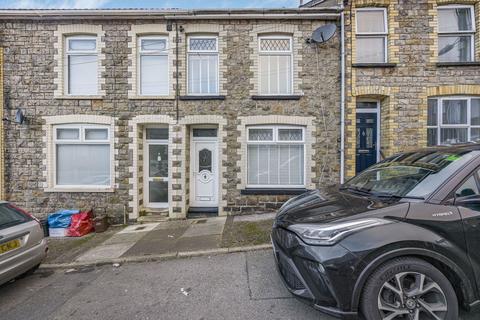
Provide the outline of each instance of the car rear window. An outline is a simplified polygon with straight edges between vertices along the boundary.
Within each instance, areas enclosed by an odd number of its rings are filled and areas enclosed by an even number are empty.
[[[6,203],[7,204],[0,204],[0,230],[4,229],[32,220],[30,217],[23,213],[21,211],[10,204]]]

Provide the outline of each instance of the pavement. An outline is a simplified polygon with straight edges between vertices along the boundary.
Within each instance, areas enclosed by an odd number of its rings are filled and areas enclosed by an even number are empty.
[[[322,314],[293,298],[283,285],[275,269],[271,250],[239,253],[155,262],[125,264],[115,268],[111,265],[77,268],[69,270],[61,269],[40,270],[32,275],[0,287],[0,301],[1,319],[16,320],[34,320],[38,319],[53,320],[73,319],[78,320],[126,319],[198,320],[242,319],[263,320],[277,319],[314,320],[333,320],[333,318]],[[462,320],[471,320],[478,319],[478,314],[460,318]]]
[[[66,238],[62,239],[50,239],[49,245],[54,259],[49,259],[41,268],[62,267],[120,262],[164,260],[181,256],[183,257],[231,252],[247,251],[269,247],[269,234],[271,225],[270,220],[274,216],[267,214],[238,217],[238,222],[236,218],[218,217],[194,219],[132,225],[111,230],[108,234],[90,235],[81,239]],[[231,226],[239,225],[244,226],[245,224],[264,225],[263,229],[253,229],[262,236],[259,242],[257,237],[253,237],[254,241],[235,242],[231,241],[223,241],[223,235],[226,224],[229,228],[225,239],[242,239],[241,228],[236,229]],[[80,242],[79,247],[75,246],[76,242]],[[252,247],[250,244],[261,245]],[[251,232],[251,228],[246,230]]]

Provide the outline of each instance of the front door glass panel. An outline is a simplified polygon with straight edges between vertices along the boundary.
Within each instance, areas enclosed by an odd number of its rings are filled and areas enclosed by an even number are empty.
[[[145,170],[147,176],[146,187],[148,187],[148,201],[147,206],[154,207],[165,207],[168,203],[168,185],[169,169],[168,146],[168,128],[146,128],[146,141],[147,161]]]
[[[205,170],[211,172],[212,172],[212,153],[210,150],[206,149],[202,149],[199,153],[199,172],[201,172]]]
[[[149,177],[168,177],[168,146],[164,145],[150,144],[149,147]]]

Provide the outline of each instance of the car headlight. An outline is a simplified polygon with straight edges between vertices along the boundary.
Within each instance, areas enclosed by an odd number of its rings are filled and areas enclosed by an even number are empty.
[[[332,245],[349,235],[360,230],[371,227],[381,225],[392,223],[392,221],[376,218],[368,218],[351,221],[323,224],[293,224],[287,228],[295,233],[305,242],[312,245]]]

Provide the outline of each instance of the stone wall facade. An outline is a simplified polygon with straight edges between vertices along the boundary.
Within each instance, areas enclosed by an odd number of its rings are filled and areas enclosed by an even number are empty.
[[[318,26],[333,22],[319,19],[283,20],[193,20],[177,21],[183,31],[176,40],[175,31],[166,31],[165,21],[125,19],[117,20],[62,20],[5,20],[0,22],[0,47],[4,48],[4,76],[5,116],[13,118],[17,109],[23,109],[28,121],[23,125],[5,123],[6,199],[14,202],[41,217],[62,208],[92,208],[98,213],[105,213],[119,220],[128,212],[130,219],[136,219],[146,210],[144,200],[144,127],[153,124],[165,125],[169,130],[169,180],[168,213],[171,218],[185,218],[189,209],[190,175],[190,133],[194,125],[210,125],[218,128],[218,150],[219,170],[218,207],[219,215],[273,211],[291,196],[288,192],[245,192],[245,127],[251,123],[297,125],[305,126],[305,178],[305,190],[339,181],[340,82],[339,35],[323,45],[308,45],[305,41]],[[99,123],[110,126],[112,149],[112,187],[105,190],[64,190],[55,188],[52,173],[56,164],[52,157],[52,124],[73,123]],[[296,98],[259,100],[252,99],[256,86],[256,55],[251,43],[256,43],[258,34],[278,34],[293,35],[293,85]],[[65,31],[71,34],[78,31],[98,34],[99,61],[99,95],[94,97],[70,97],[63,94],[63,62],[62,36]],[[216,34],[219,40],[220,99],[175,99],[175,93],[186,95],[186,37],[189,32]],[[158,33],[169,36],[171,93],[165,97],[139,97],[134,87],[136,82],[136,32]],[[178,88],[175,69],[179,65]]]
[[[480,53],[479,36],[480,1],[474,0],[459,1],[429,0],[408,1],[394,0],[350,0],[345,7],[346,33],[347,100],[346,115],[346,133],[345,154],[346,176],[354,176],[356,171],[356,105],[359,100],[376,100],[380,102],[380,142],[381,158],[387,157],[397,152],[423,147],[427,145],[427,108],[428,98],[447,96],[473,96],[480,95]],[[473,5],[477,27],[474,36],[475,50],[473,62],[445,64],[438,63],[438,21],[437,10],[440,5]],[[388,28],[387,64],[361,65],[356,63],[355,23],[357,8],[379,7],[386,8]]]

